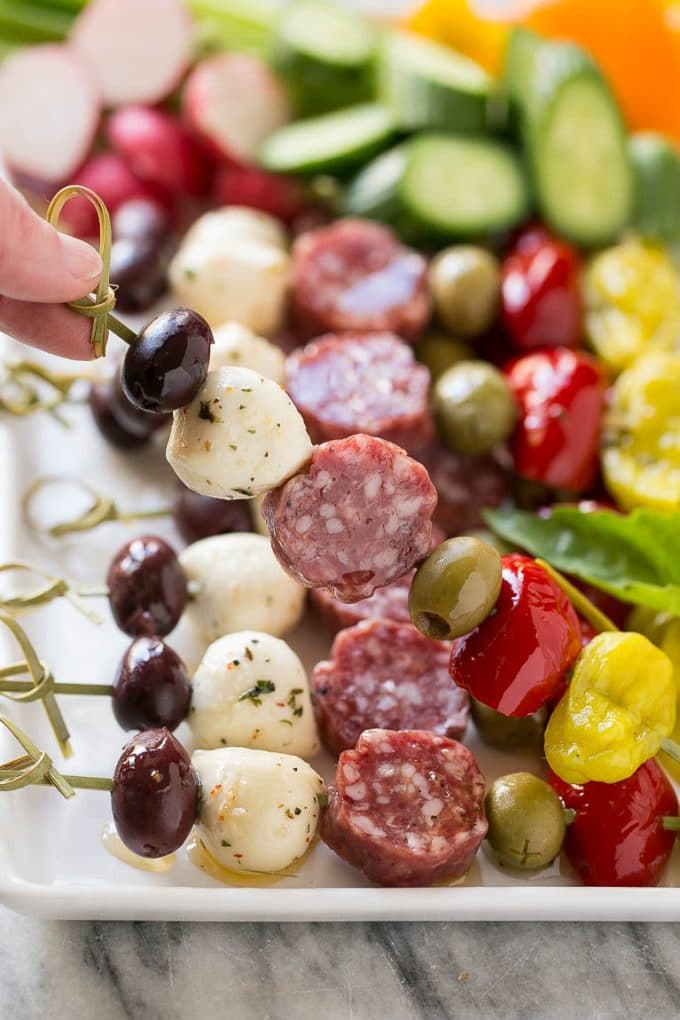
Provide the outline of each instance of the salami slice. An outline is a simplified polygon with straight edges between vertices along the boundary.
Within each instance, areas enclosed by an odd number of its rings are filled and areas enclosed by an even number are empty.
[[[422,255],[402,245],[396,235],[387,227],[364,220],[344,219],[300,236],[294,244],[292,266],[292,309],[296,326],[305,337],[311,338],[327,332],[392,331],[407,339],[414,339],[422,332],[429,318],[431,305],[427,284],[427,264]]]
[[[326,335],[291,355],[286,362],[286,389],[303,417],[313,440],[318,443],[361,433],[379,436],[407,449],[422,449],[434,435],[428,403],[430,376],[426,367],[416,362],[410,347],[394,333]]]
[[[508,497],[510,489],[509,476],[492,456],[466,457],[456,454],[437,444],[433,444],[417,456],[425,465],[438,494],[438,502],[434,519],[449,538],[476,529],[485,527],[482,512],[485,508],[498,506]]]
[[[377,590],[368,598],[352,603],[343,602],[325,589],[314,589],[311,594],[312,604],[329,630],[334,634],[345,628],[353,626],[365,620],[381,619],[394,621],[400,623],[410,623],[408,600],[411,582],[415,572],[411,570],[408,574]]]
[[[326,588],[343,601],[354,602],[371,596],[375,590],[406,574],[427,556],[431,545],[432,516],[436,503],[436,492],[424,467],[395,445],[375,437],[360,435],[315,446],[310,463],[299,473],[266,495],[262,509],[275,554],[283,566],[306,586]]]
[[[363,730],[375,728],[394,730],[423,730],[452,738],[460,738],[466,730],[469,712],[469,699],[451,681],[448,668],[451,651],[450,643],[432,640],[420,634],[411,623],[398,623],[386,620],[365,621],[341,632],[334,641],[330,659],[317,664],[312,674],[312,693],[315,712],[323,744],[332,753],[337,754],[354,747]]]
[[[423,731],[392,731],[376,729],[363,732],[354,750],[342,752],[321,823],[321,838],[330,848],[376,883],[393,886],[424,886],[461,877],[471,864],[488,829],[484,811],[484,779],[471,752],[458,742]]]

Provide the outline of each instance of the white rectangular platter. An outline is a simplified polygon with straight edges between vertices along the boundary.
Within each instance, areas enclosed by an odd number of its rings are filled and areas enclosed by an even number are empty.
[[[0,901],[15,910],[50,918],[282,921],[399,920],[588,920],[593,919],[680,920],[680,855],[677,850],[663,887],[649,890],[588,889],[581,887],[563,862],[531,878],[500,871],[482,849],[470,873],[458,885],[428,889],[389,889],[374,887],[319,843],[294,875],[263,887],[226,887],[196,867],[182,850],[171,869],[159,875],[134,869],[106,852],[100,835],[110,817],[109,796],[104,793],[82,791],[67,802],[52,788],[29,788],[0,796]],[[142,453],[122,454],[107,446],[93,427],[86,406],[66,409],[71,428],[65,428],[44,412],[21,421],[3,418],[0,427],[0,562],[18,558],[38,564],[55,574],[89,583],[102,583],[110,557],[129,538],[145,530],[159,533],[177,545],[181,542],[169,519],[142,524],[107,524],[90,533],[58,540],[39,538],[25,527],[20,511],[21,495],[38,475],[61,473],[75,474],[115,500],[122,509],[147,509],[169,504],[174,484],[164,459],[162,444]],[[105,600],[96,600],[92,606],[106,619],[100,626],[91,623],[63,600],[24,615],[21,620],[41,656],[60,681],[111,683],[114,668],[129,640],[112,625]],[[74,756],[63,763],[40,704],[0,703],[0,711],[13,719],[53,756],[56,766],[65,772],[110,776],[126,737],[115,723],[108,698],[63,697],[59,700],[72,733]],[[521,768],[538,769],[538,760],[491,751],[480,744],[471,726],[466,739],[477,755],[487,779]],[[310,668],[327,652],[329,639],[309,622],[289,638]],[[193,668],[202,652],[184,623],[168,639]],[[17,746],[3,733],[0,737],[2,761],[17,756]],[[17,651],[1,635],[0,665],[17,659]],[[313,763],[329,778],[332,762],[328,759]],[[48,511],[56,517],[69,510],[55,501]],[[177,735],[187,743],[190,734],[183,725]]]

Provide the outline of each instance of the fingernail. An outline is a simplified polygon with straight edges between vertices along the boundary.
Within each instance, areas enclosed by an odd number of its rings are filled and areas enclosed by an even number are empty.
[[[63,263],[68,271],[74,278],[85,281],[92,280],[100,276],[103,268],[102,259],[97,250],[87,243],[65,234],[60,234],[60,241]]]

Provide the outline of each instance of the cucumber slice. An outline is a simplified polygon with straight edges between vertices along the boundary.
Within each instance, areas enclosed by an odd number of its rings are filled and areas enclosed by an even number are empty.
[[[511,126],[518,132],[520,131],[524,112],[528,104],[529,88],[528,84],[533,66],[534,60],[543,42],[540,36],[530,30],[522,28],[516,28],[511,31],[506,51],[503,84],[509,107]]]
[[[633,205],[633,177],[624,126],[619,111],[601,74],[583,50],[570,44],[544,43],[535,53],[523,97],[524,140],[526,145],[535,197],[543,217],[554,230],[586,248],[613,242],[631,219]]]
[[[274,172],[307,174],[321,172],[337,172],[373,156],[389,143],[395,131],[395,122],[389,111],[377,104],[363,104],[340,111],[298,121],[284,127],[273,133],[260,148],[259,161],[265,168]]]
[[[660,135],[652,133],[638,133],[629,138],[629,150],[635,174],[635,204],[633,224],[642,236],[671,245],[680,244],[680,151],[668,140]]]
[[[379,63],[379,93],[381,98],[393,111],[401,128],[408,130],[427,128],[442,128],[460,132],[482,132],[488,127],[493,115],[494,102],[499,97],[495,80],[479,65],[454,51],[422,37],[402,32],[393,32],[386,35]]]
[[[345,197],[347,213],[381,220],[390,223],[403,235],[436,239],[467,239],[483,236],[513,227],[527,216],[529,209],[528,190],[519,160],[512,150],[497,141],[436,133],[425,133],[380,157],[356,178]]]
[[[274,65],[286,82],[299,116],[311,116],[373,99],[375,94],[375,67],[378,37],[371,24],[359,15],[320,0],[294,0],[281,15],[273,33],[272,58]]]

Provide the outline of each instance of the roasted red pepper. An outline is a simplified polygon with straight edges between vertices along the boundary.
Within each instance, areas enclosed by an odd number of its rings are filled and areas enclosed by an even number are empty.
[[[597,475],[600,434],[604,409],[606,381],[602,369],[592,357],[562,347],[554,350],[538,352],[513,360],[505,369],[507,380],[519,406],[519,421],[511,441],[511,449],[517,474],[555,489],[577,493],[587,490],[593,483]]]
[[[532,227],[519,237],[513,251],[503,262],[501,300],[504,323],[516,347],[524,351],[558,346],[575,347],[581,342],[583,331],[583,316],[580,281],[581,262],[577,251],[569,245],[551,237],[542,227]]]
[[[309,205],[302,185],[294,179],[271,173],[255,166],[225,164],[218,169],[214,183],[213,200],[220,205],[238,205],[256,209],[269,214],[288,224],[304,212]]]
[[[501,591],[493,613],[473,631],[453,643],[449,670],[454,682],[484,704],[506,715],[520,717],[529,716],[560,694],[564,677],[575,661],[582,647],[582,635],[577,616],[568,598],[554,580],[532,558],[515,554],[503,556]]]
[[[548,780],[567,808],[576,811],[574,820],[568,827],[564,845],[565,853],[585,884],[592,886],[653,886],[657,884],[673,849],[677,833],[663,828],[663,816],[678,816],[678,799],[669,781],[654,759],[650,759],[627,779],[614,783],[590,782],[581,786],[572,786],[551,772]]]

